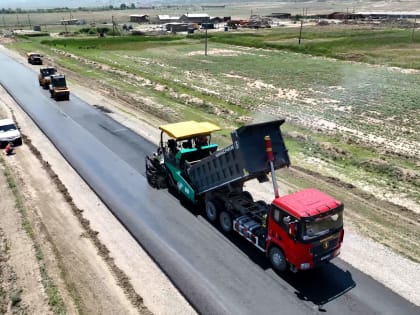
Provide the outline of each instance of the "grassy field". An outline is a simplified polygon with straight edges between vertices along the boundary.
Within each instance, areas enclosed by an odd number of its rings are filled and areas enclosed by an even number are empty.
[[[145,110],[168,121],[178,121],[187,119],[208,120],[218,123],[225,128],[218,142],[227,143],[229,130],[244,123],[285,117],[284,132],[293,165],[342,181],[365,192],[368,201],[371,195],[398,205],[385,213],[380,205],[363,206],[363,201],[346,201],[357,210],[349,215],[361,229],[373,220],[378,228],[367,232],[370,236],[418,261],[418,251],[412,251],[412,245],[420,242],[415,232],[418,223],[410,224],[410,231],[406,231],[402,213],[408,213],[407,221],[420,222],[415,211],[420,211],[420,103],[420,59],[416,54],[420,48],[420,37],[406,29],[387,29],[346,26],[337,27],[305,27],[302,45],[297,45],[298,29],[277,29],[252,32],[222,32],[209,34],[208,55],[204,55],[203,33],[190,36],[138,37],[131,36],[99,38],[95,37],[58,39],[44,38],[21,38],[11,46],[22,52],[39,49],[50,62],[65,70],[71,80],[84,80],[140,109]],[[387,227],[396,232],[392,240],[384,237]],[[411,244],[403,245],[408,234]],[[290,182],[298,180],[290,176]]]
[[[298,46],[296,40],[298,29],[280,29],[250,33],[214,33],[210,35],[208,56],[204,56],[203,36],[124,37],[57,39],[34,38],[20,41],[13,46],[24,51],[38,49],[49,55],[65,52],[73,54],[73,58],[56,58],[56,63],[92,79],[99,78],[108,85],[131,95],[149,99],[161,109],[167,120],[196,119],[211,119],[230,129],[247,121],[283,117],[287,120],[288,142],[296,165],[319,168],[319,159],[332,166],[330,170],[333,175],[349,181],[381,186],[385,191],[406,195],[419,201],[419,174],[420,94],[420,72],[412,69],[408,65],[420,65],[420,58],[413,55],[420,49],[420,35],[412,40],[410,31],[395,29],[367,29],[313,27],[305,31],[303,44]],[[353,56],[371,56],[373,52],[381,55],[378,59],[383,65],[354,62]],[[405,51],[396,60],[391,53],[397,49]],[[395,68],[396,63],[406,69]],[[107,66],[98,69],[98,64]]]

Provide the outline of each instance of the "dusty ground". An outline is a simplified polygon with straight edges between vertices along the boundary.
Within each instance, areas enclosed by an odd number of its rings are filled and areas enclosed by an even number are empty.
[[[32,155],[26,145],[18,148],[16,156],[6,159],[6,165],[16,170],[15,175],[18,180],[29,209],[34,212],[35,222],[43,226],[40,232],[47,233],[40,242],[45,246],[53,242],[51,251],[45,250],[51,276],[59,287],[66,305],[72,314],[83,311],[89,313],[133,313],[150,311],[157,314],[189,314],[194,312],[161,272],[128,234],[110,214],[106,208],[55,150],[51,144],[33,124],[2,91],[0,95],[0,106],[4,115],[10,115],[9,108],[13,109],[17,120],[25,134],[29,135],[32,142],[40,151],[53,170],[64,184],[78,209],[83,209],[82,217],[90,222],[90,229],[99,232],[98,239],[109,250],[114,262],[129,279],[134,290],[138,295],[136,301],[143,299],[143,304],[133,304],[133,297],[124,294],[124,287],[118,286],[115,273],[110,271],[109,263],[98,253],[98,249],[86,235],[86,231],[80,224],[80,218],[75,217],[74,212],[45,173],[40,162]],[[420,306],[420,297],[417,293],[420,289],[420,265],[408,260],[367,238],[360,236],[358,229],[346,220],[346,235],[341,257],[348,262],[414,303]],[[109,110],[109,115],[140,134],[155,142],[158,134],[155,127],[160,121],[119,101],[113,100],[111,96],[95,92],[72,81],[72,91],[92,105],[99,105]],[[249,188],[258,199],[270,200],[272,198],[271,185],[263,186],[250,183]],[[46,297],[40,283],[38,300],[39,307],[48,307]],[[283,181],[281,187],[284,192],[294,191],[295,187],[287,186]],[[0,231],[0,249],[4,248],[4,239],[10,239]],[[21,306],[26,307],[27,298],[22,294]],[[35,272],[28,277],[39,279]],[[8,259],[6,265],[15,268]],[[7,209],[13,209],[13,200]],[[34,255],[22,249],[29,257]],[[50,187],[47,192],[44,187]]]

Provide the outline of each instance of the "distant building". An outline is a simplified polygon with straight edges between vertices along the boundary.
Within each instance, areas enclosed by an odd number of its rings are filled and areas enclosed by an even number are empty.
[[[180,21],[180,18],[178,17],[172,17],[168,15],[158,15],[157,18],[157,24],[164,24],[171,23],[175,23]]]
[[[61,25],[77,25],[79,21],[78,19],[62,19],[64,20],[60,20]]]
[[[187,14],[189,13],[185,14],[180,17],[180,21],[186,23],[198,23],[196,24],[209,23],[210,21],[210,17],[209,15],[204,13],[198,14]]]
[[[139,15],[133,14],[135,15],[130,15],[130,22],[139,23],[148,23],[149,21],[149,15]]]
[[[202,9],[209,9],[220,8],[218,9],[222,8],[225,8],[225,5],[202,5],[202,7],[201,5]]]
[[[269,15],[267,15],[267,17],[281,19],[290,19],[291,17],[291,13],[272,13]]]
[[[362,16],[358,14],[353,13],[341,12],[334,12],[332,13],[327,15],[328,20],[329,19],[342,20],[353,20],[362,18]]]
[[[187,32],[189,28],[191,28],[189,24],[187,23],[183,23],[175,22],[173,23],[168,23],[165,25],[165,29],[170,32],[176,33],[177,32]]]
[[[224,18],[225,17],[211,17],[209,20],[210,23],[217,24],[221,23],[225,21]]]
[[[406,11],[406,12],[402,11],[398,11],[386,12],[387,11],[382,12],[378,12],[372,11],[374,12],[357,12],[357,14],[365,18],[378,19],[394,19],[415,18],[420,18],[420,11],[414,11],[410,12]]]

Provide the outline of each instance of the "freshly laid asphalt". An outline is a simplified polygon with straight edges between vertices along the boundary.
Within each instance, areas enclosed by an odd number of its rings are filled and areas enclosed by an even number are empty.
[[[148,185],[144,175],[144,157],[155,150],[156,146],[110,118],[104,113],[72,94],[69,101],[56,102],[37,84],[37,67],[28,67],[0,52],[0,83],[28,114],[81,176],[106,204],[113,213],[155,260],[200,314],[301,314],[329,312],[333,314],[420,314],[420,309],[371,278],[339,259],[315,272],[279,275],[273,271],[261,253],[238,236],[225,236],[202,217],[198,211],[183,205],[166,190],[155,190]]]

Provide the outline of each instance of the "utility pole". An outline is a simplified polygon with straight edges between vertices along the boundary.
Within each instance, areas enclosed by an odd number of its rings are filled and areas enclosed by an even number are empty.
[[[31,24],[30,15],[28,14],[27,16],[28,20],[29,28],[31,28]]]
[[[207,28],[207,24],[205,27],[205,56],[207,56],[207,49],[208,43]]]
[[[63,23],[65,27],[65,32],[67,35],[68,32],[67,27],[67,23],[64,18],[63,16],[62,21],[63,19]]]
[[[301,20],[301,24],[299,37],[299,41],[298,42],[300,46],[301,43],[302,32],[303,24],[303,20]]]
[[[412,41],[414,41],[414,34],[416,26],[416,17],[415,17],[412,31]]]

